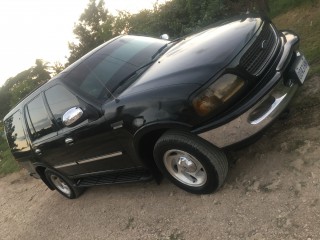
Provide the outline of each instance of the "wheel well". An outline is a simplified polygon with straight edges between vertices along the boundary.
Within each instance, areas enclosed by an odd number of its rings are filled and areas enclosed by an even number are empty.
[[[155,144],[157,141],[166,130],[167,132],[167,129],[161,129],[159,130],[155,130],[144,135],[141,139],[139,145],[139,154],[142,158],[147,159],[153,159],[153,148]]]
[[[154,145],[164,132],[165,132],[169,129],[158,129],[150,132],[146,134],[140,139],[137,150],[140,158],[144,164],[151,172],[157,181],[158,182],[160,182],[162,178],[162,175],[158,169],[158,168],[155,163],[154,159],[153,154]]]
[[[53,190],[55,189],[50,183],[47,179],[45,175],[45,170],[46,168],[41,166],[37,166],[39,167],[36,167],[36,171],[42,180],[48,187],[49,189]]]

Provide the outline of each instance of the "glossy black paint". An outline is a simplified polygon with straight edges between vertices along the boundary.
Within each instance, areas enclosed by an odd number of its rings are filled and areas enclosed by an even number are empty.
[[[183,39],[170,48],[164,55],[159,58],[157,62],[150,67],[132,86],[123,93],[123,95],[130,95],[156,88],[166,88],[171,85],[186,84],[196,84],[203,85],[228,65],[239,53],[252,38],[257,30],[261,26],[262,22],[259,18],[248,18],[244,20],[242,19],[235,21],[226,23],[225,25],[212,28]]]
[[[209,117],[201,117],[196,114],[191,103],[192,96],[208,86],[226,72],[237,73],[242,72],[238,68],[239,60],[255,37],[255,35],[263,23],[261,18],[253,16],[247,16],[234,19],[172,43],[156,39],[155,46],[161,46],[168,44],[142,72],[138,74],[132,83],[120,92],[116,92],[107,99],[102,101],[86,94],[70,83],[70,74],[78,69],[90,58],[94,58],[107,49],[110,45],[127,39],[140,37],[124,36],[113,39],[89,53],[49,82],[38,89],[20,103],[8,113],[4,120],[6,121],[18,110],[21,114],[22,127],[26,137],[27,145],[25,149],[12,151],[15,158],[19,161],[32,163],[33,169],[28,169],[32,174],[37,171],[41,175],[40,167],[53,168],[71,178],[79,178],[85,176],[127,170],[143,167],[149,169],[156,177],[158,173],[152,158],[153,145],[159,136],[168,129],[182,129],[197,133],[213,127],[218,126],[242,113],[266,93],[275,84],[265,79],[266,84],[256,86],[250,89],[239,103],[213,119]],[[53,117],[45,97],[43,96],[53,126],[56,130],[54,135],[46,136],[38,140],[31,140],[24,107],[36,96],[43,93],[58,83],[79,99],[80,106],[86,114],[85,120],[73,127],[65,127]],[[289,63],[293,49],[284,49],[279,45],[280,49],[274,62],[279,62],[282,55],[287,55],[284,65]],[[122,155],[81,164],[81,161],[118,152]],[[68,146],[65,142],[66,138],[72,138],[73,144]],[[7,127],[7,135],[10,140],[10,127]],[[140,66],[134,66],[131,71],[136,71]],[[35,153],[38,148],[42,154]],[[269,71],[275,71],[271,65]],[[71,163],[71,166],[63,166]]]

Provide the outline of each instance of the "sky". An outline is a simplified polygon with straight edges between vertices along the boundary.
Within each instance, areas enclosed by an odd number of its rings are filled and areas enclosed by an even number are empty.
[[[0,87],[9,78],[14,76],[22,71],[27,69],[34,65],[36,59],[42,59],[50,63],[59,62],[64,63],[69,54],[68,47],[68,42],[74,41],[73,28],[90,0],[0,0]],[[132,13],[136,13],[143,9],[152,8],[156,0],[105,0],[105,5],[112,14],[116,14],[118,10],[125,10]],[[164,2],[164,0],[160,0],[159,2]]]

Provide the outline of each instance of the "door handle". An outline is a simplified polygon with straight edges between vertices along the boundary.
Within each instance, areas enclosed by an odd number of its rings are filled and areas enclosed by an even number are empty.
[[[73,145],[74,143],[74,142],[73,138],[66,138],[65,141],[66,144],[69,145]]]
[[[35,149],[35,153],[39,156],[43,154],[42,153],[40,149]]]

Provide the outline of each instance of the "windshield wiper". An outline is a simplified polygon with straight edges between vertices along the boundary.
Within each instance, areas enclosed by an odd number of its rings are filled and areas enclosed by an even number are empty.
[[[167,43],[158,49],[155,53],[151,58],[152,60],[141,66],[136,70],[131,73],[123,79],[115,86],[111,92],[114,93],[121,87],[130,79],[137,75],[139,75],[144,71],[140,71],[155,62],[156,62],[156,56],[158,55],[166,48],[171,44],[176,42],[182,39],[183,38],[177,38]]]
[[[161,47],[156,51],[154,55],[152,55],[151,59],[155,59],[156,56],[161,53],[164,49],[168,47],[169,43],[167,43]]]
[[[151,61],[143,65],[136,70],[134,71],[124,78],[119,82],[118,83],[113,89],[112,91],[113,93],[129,80],[131,78],[142,73],[144,71],[140,71],[142,70],[148,66],[154,63],[156,61],[154,60]]]
[[[155,53],[151,58],[152,59],[156,59],[154,58],[158,55],[171,44],[177,42],[183,38],[184,37],[179,37],[181,38],[177,38],[167,43],[158,49]]]

